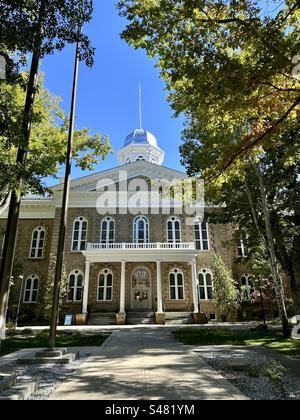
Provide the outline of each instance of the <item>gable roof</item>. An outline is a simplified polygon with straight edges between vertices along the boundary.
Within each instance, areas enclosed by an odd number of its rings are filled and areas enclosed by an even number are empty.
[[[188,175],[182,172],[145,161],[137,161],[132,163],[96,173],[73,180],[70,187],[72,192],[90,192],[95,191],[97,185],[100,180],[107,180],[107,184],[119,182],[120,172],[127,172],[126,177],[128,179],[139,177],[143,177],[151,179],[160,180],[166,179],[170,181],[174,179],[188,179]],[[63,190],[63,183],[61,183],[51,188],[52,192],[58,192]]]

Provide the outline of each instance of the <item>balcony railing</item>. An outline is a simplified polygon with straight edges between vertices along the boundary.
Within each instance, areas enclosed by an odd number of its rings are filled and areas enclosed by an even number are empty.
[[[196,251],[195,243],[115,243],[111,244],[91,243],[87,243],[87,252],[94,252],[104,250],[163,250],[187,250]]]

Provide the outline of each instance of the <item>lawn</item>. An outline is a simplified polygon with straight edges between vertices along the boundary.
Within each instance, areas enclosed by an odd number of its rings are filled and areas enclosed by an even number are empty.
[[[285,339],[281,333],[277,332],[245,331],[234,331],[227,329],[191,329],[187,328],[179,330],[175,333],[176,337],[186,345],[197,345],[201,346],[210,345],[250,345],[263,346],[270,349],[275,350],[283,354],[295,357],[300,357],[300,340]]]
[[[48,331],[44,331],[34,335],[34,336],[30,334],[21,336],[13,336],[9,337],[4,341],[2,341],[0,351],[0,356],[2,356],[22,349],[29,348],[40,348],[47,347],[48,341]],[[100,334],[94,335],[83,335],[79,333],[67,333],[59,332],[57,336],[57,347],[78,347],[101,346],[107,337]]]

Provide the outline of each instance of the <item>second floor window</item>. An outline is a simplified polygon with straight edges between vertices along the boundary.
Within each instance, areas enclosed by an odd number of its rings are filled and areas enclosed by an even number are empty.
[[[149,243],[149,221],[147,217],[143,216],[138,216],[134,221],[133,237],[134,243],[140,244],[144,244]]]
[[[87,239],[87,235],[88,223],[86,218],[82,217],[78,217],[74,222],[73,228],[72,247],[72,251],[82,251],[86,250]]]
[[[32,234],[31,246],[30,253],[30,258],[41,258],[43,257],[43,253],[45,241],[45,229],[42,227],[39,227],[35,228]]]
[[[115,223],[114,219],[110,217],[107,217],[102,220],[101,227],[101,243],[104,244],[113,244],[115,241]]]
[[[168,243],[180,243],[181,241],[181,225],[180,220],[179,218],[174,216],[174,217],[169,218],[167,223],[168,237]]]
[[[207,251],[210,249],[209,238],[209,233],[208,224],[204,222],[203,223],[199,223],[195,224],[195,233],[196,249],[199,250],[203,251]]]

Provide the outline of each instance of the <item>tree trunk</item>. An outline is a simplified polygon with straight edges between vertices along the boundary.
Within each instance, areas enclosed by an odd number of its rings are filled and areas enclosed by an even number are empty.
[[[21,202],[21,195],[14,190],[11,195],[8,218],[7,221],[6,232],[1,262],[0,277],[0,340],[5,338],[6,317],[9,294],[9,289],[12,272],[15,250],[20,210]],[[35,98],[37,90],[39,66],[40,62],[41,52],[42,23],[44,18],[45,8],[45,1],[42,1],[39,12],[39,16],[37,24],[32,59],[31,67],[26,96],[20,142],[17,157],[17,163],[24,168],[26,167],[30,137],[33,113]],[[22,182],[22,178],[19,182],[21,188]]]
[[[279,274],[277,258],[276,256],[274,239],[271,225],[269,207],[268,209],[267,193],[263,178],[261,171],[259,167],[257,167],[257,174],[258,176],[261,195],[262,208],[265,222],[267,242],[268,242],[268,248],[270,253],[272,270],[276,287],[276,296],[278,304],[280,316],[281,318],[284,336],[289,338],[290,334],[290,328],[286,309],[285,302],[282,280]]]

